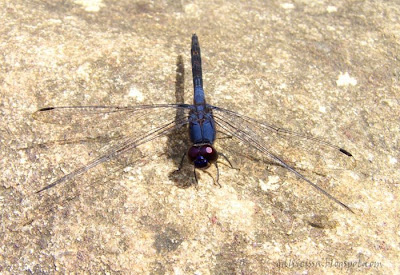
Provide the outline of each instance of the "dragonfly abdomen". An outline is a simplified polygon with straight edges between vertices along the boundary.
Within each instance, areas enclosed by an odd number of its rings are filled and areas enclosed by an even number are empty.
[[[198,40],[197,34],[193,34],[192,39],[191,55],[192,67],[192,72],[194,88],[199,87],[203,87],[202,73],[201,60],[200,46]]]

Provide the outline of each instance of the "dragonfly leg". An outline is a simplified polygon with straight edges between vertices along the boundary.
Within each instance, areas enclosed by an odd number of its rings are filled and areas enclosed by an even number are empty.
[[[237,168],[233,167],[232,163],[230,161],[226,155],[220,152],[218,154],[222,156],[229,164],[232,169],[240,170]]]
[[[185,157],[186,157],[186,153],[185,152],[182,156],[180,163],[177,170],[175,171],[180,171],[182,169]]]
[[[198,186],[198,180],[196,172],[196,168],[194,167],[193,171],[195,182],[195,187],[197,190]]]

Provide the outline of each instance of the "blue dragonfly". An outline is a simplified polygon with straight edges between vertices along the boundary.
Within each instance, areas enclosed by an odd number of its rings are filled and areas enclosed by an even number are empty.
[[[183,156],[180,167],[181,169],[185,156],[193,166],[194,176],[197,184],[196,169],[204,170],[215,164],[217,171],[217,184],[219,173],[217,162],[219,156],[224,157],[232,167],[231,163],[222,153],[218,153],[213,145],[216,138],[217,129],[251,147],[266,157],[285,168],[324,195],[349,211],[354,213],[351,208],[300,173],[270,149],[266,140],[268,137],[293,139],[294,138],[310,141],[333,150],[348,157],[352,157],[351,153],[340,147],[319,138],[285,129],[238,113],[227,109],[207,104],[203,87],[202,69],[200,47],[197,35],[193,33],[191,47],[191,57],[194,94],[193,104],[153,104],[130,106],[71,106],[49,107],[40,109],[34,113],[34,118],[42,121],[62,123],[73,123],[77,121],[85,125],[97,122],[106,121],[108,127],[116,127],[116,119],[119,124],[123,121],[132,122],[145,121],[143,125],[150,125],[147,130],[136,125],[136,132],[129,134],[121,141],[99,157],[94,159],[85,165],[63,176],[36,192],[40,193],[74,178],[101,164],[135,149],[139,146],[160,137],[164,136],[181,127],[189,124],[189,131],[190,139],[193,144]],[[172,111],[181,111],[184,115],[177,119],[171,120]]]

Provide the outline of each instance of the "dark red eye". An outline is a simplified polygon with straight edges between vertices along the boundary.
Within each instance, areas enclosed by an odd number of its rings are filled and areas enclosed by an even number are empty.
[[[192,146],[188,151],[188,157],[190,162],[192,162],[196,159],[200,152],[200,147]]]
[[[213,163],[217,160],[218,156],[217,151],[210,145],[204,145],[206,146],[201,146],[200,151],[200,155],[204,156],[209,162]]]
[[[188,151],[188,157],[190,162],[193,163],[196,168],[205,169],[207,168],[218,159],[218,154],[216,150],[210,145],[202,145],[200,146],[192,146]]]

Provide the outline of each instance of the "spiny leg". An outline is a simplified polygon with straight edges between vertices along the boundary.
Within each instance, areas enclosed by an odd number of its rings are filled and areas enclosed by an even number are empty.
[[[196,167],[194,167],[193,171],[195,182],[195,188],[198,189],[198,180],[196,172]]]
[[[220,152],[218,154],[222,156],[229,164],[232,169],[239,170],[239,168],[232,167],[234,166],[232,164],[226,155]]]
[[[184,160],[186,156],[186,154],[185,152],[182,156],[180,163],[177,170],[175,171],[180,171],[182,169]]]

